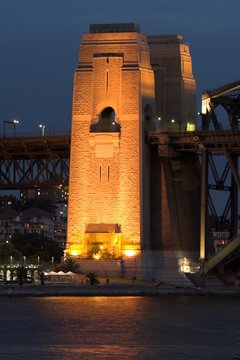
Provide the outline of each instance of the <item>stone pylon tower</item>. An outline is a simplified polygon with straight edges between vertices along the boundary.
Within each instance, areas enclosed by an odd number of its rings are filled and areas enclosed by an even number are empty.
[[[192,62],[188,44],[184,43],[182,35],[154,35],[148,36],[148,42],[150,50],[150,59],[155,78],[155,96],[156,100],[155,107],[157,117],[161,117],[161,127],[169,130],[178,131],[192,131],[195,129],[196,111],[196,83],[192,71]]]
[[[157,153],[153,148],[150,156],[151,166],[151,227],[151,248],[150,261],[154,276],[160,278],[164,281],[164,277],[169,278],[170,273],[177,274],[184,258],[195,261],[199,258],[200,190],[200,166],[197,154],[173,154],[167,153],[164,145],[159,147]],[[156,117],[159,121],[162,131],[175,132],[195,131],[196,111],[196,84],[192,70],[192,62],[188,43],[184,43],[181,35],[152,35],[147,37],[150,50],[150,58],[155,80],[155,105]]]
[[[147,148],[145,144],[145,130],[149,127],[154,109],[154,76],[150,63],[149,49],[146,36],[139,32],[138,24],[113,24],[111,25],[91,25],[90,32],[83,35],[78,65],[75,74],[73,104],[71,150],[68,225],[67,255],[75,255],[82,258],[109,258],[113,259],[138,256],[144,247],[148,246],[150,221],[149,206],[148,155]]]

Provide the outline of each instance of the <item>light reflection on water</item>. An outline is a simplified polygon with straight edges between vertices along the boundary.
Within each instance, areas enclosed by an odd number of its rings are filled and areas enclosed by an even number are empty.
[[[240,340],[240,308],[238,298],[178,297],[166,297],[67,297],[33,298],[0,298],[0,321],[1,325],[0,344],[0,360],[11,359],[17,360],[40,359],[55,360],[70,359],[156,359],[169,360],[206,359],[231,360],[235,352],[240,349],[237,344]]]

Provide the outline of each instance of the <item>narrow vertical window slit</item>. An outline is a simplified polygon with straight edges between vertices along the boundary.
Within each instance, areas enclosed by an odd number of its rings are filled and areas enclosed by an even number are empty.
[[[108,94],[108,82],[109,80],[108,75],[108,71],[107,69],[106,76],[106,91]]]

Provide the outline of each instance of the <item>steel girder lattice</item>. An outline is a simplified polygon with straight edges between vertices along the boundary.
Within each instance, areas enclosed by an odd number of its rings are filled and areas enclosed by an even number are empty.
[[[4,138],[0,142],[1,146],[0,161],[0,190],[10,189],[43,188],[55,188],[68,185],[70,148],[70,135],[64,135],[60,136],[28,137]]]
[[[211,123],[212,123],[215,130],[220,130],[224,127],[217,115],[216,110],[221,107],[225,112],[227,114],[229,125],[228,127],[233,130],[239,130],[240,112],[240,80],[232,83],[225,86],[220,87],[216,89],[207,91],[202,94],[202,130],[208,130]]]

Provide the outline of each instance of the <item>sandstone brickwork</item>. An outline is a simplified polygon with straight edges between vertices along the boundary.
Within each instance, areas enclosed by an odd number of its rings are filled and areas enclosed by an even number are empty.
[[[140,250],[142,242],[143,217],[141,209],[143,205],[143,198],[142,173],[143,169],[142,152],[142,117],[143,107],[147,102],[152,106],[154,99],[154,78],[150,63],[149,51],[146,36],[137,32],[115,33],[92,33],[84,34],[80,52],[79,62],[75,74],[73,105],[69,200],[68,227],[68,254],[76,254],[84,257],[88,257],[89,247],[89,234],[86,236],[86,228],[88,224],[119,224],[121,231],[121,251],[128,249]],[[120,126],[120,132],[112,133],[112,137],[105,133],[92,134],[90,130],[91,125],[98,122],[104,109],[111,107],[115,113],[115,120]]]

